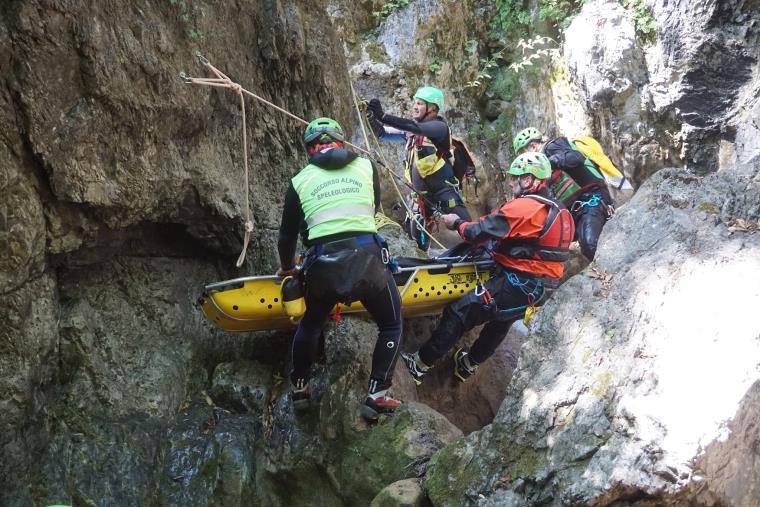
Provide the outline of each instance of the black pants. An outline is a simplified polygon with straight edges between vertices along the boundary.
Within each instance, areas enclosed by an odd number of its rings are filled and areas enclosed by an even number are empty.
[[[576,236],[580,244],[582,254],[589,260],[593,260],[597,249],[598,240],[604,226],[608,218],[607,207],[599,194],[583,193],[579,198],[571,209],[572,214],[574,218],[576,227]],[[579,205],[592,200],[594,195],[597,195],[599,199],[595,205]]]
[[[309,277],[307,271],[306,311],[296,330],[292,347],[293,369],[290,380],[295,384],[297,379],[308,379],[310,369],[317,353],[322,330],[336,303],[344,299],[360,300],[378,326],[379,331],[374,350],[370,380],[376,382],[375,391],[390,387],[397,358],[402,328],[401,300],[391,273],[383,266],[386,283],[384,287],[374,287],[358,284],[359,288],[347,298],[340,297],[325,286],[333,279],[335,285],[345,285],[346,279],[366,280],[377,277],[377,273],[358,272],[347,265],[342,277],[330,277],[324,280],[321,287],[309,287]],[[367,246],[365,255],[379,255],[379,247]],[[365,270],[377,269],[376,265],[370,264]],[[316,263],[312,269],[320,269]]]
[[[515,273],[508,270],[497,270],[484,285],[494,301],[490,306],[486,304],[482,295],[476,295],[476,289],[467,293],[446,308],[435,330],[429,339],[419,351],[419,357],[427,365],[431,365],[446,354],[457,342],[465,332],[478,325],[484,324],[479,336],[470,349],[470,358],[477,363],[482,363],[491,356],[506,336],[511,326],[515,321],[524,317],[527,307],[538,302],[543,296],[544,291],[542,283],[534,277]],[[516,358],[509,358],[511,362],[516,363]]]

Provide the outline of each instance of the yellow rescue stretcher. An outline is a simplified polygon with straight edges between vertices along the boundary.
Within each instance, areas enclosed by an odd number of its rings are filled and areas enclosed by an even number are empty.
[[[297,320],[286,313],[283,303],[282,284],[284,278],[273,276],[252,276],[214,283],[207,285],[197,304],[209,321],[225,331],[250,331],[291,329],[297,324]],[[408,317],[440,314],[445,306],[476,287],[478,281],[485,282],[489,277],[489,269],[493,264],[492,260],[446,263],[437,261],[419,260],[425,264],[401,268],[393,275],[401,297],[403,316]],[[359,301],[349,305],[339,304],[342,314],[369,315]]]

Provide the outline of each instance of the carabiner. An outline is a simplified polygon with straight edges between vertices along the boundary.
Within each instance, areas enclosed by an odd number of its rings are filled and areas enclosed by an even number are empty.
[[[203,56],[200,52],[201,51],[196,51],[195,55],[198,59],[201,64],[204,65],[204,66],[209,64],[210,63],[208,59]]]

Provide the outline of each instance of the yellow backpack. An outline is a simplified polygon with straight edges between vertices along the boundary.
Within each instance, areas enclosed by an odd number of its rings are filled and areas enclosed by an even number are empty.
[[[590,136],[581,136],[573,138],[572,142],[581,153],[596,164],[602,172],[608,184],[620,190],[632,190],[633,188],[626,178],[616,167],[611,160],[607,157],[598,141]]]

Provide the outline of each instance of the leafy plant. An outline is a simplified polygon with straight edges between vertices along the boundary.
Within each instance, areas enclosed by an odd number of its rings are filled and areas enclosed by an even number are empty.
[[[514,59],[508,68],[516,73],[523,71],[527,67],[531,67],[536,63],[545,58],[553,58],[558,55],[559,50],[556,46],[556,41],[549,37],[539,36],[535,36],[529,39],[521,39],[517,41],[516,46],[517,49],[516,54],[512,55]],[[474,80],[468,82],[464,88],[470,88],[477,87],[493,78],[493,72],[499,68],[506,61],[507,57],[506,52],[507,48],[503,47],[492,55],[490,59],[481,59],[482,66]]]
[[[657,33],[657,23],[648,5],[642,0],[620,0],[620,4],[629,11],[630,16],[635,28],[637,36],[645,43],[654,43]]]
[[[540,5],[539,12],[539,19],[550,22],[555,26],[562,30],[566,29],[570,24],[572,20],[578,13],[585,0],[543,0]]]
[[[507,48],[502,48],[496,52],[488,59],[483,58],[479,59],[482,66],[475,79],[465,84],[465,88],[469,88],[478,87],[488,80],[492,79],[492,72],[499,67],[500,62],[504,59],[504,53]]]
[[[380,9],[379,11],[374,11],[373,14],[379,21],[387,17],[395,11],[407,6],[412,0],[388,0]]]
[[[442,64],[439,61],[435,60],[428,66],[428,70],[434,75],[438,75],[442,68]]]
[[[556,42],[552,38],[539,35],[527,40],[521,39],[517,42],[517,46],[521,53],[519,60],[515,61],[508,67],[518,73],[526,67],[530,67],[544,58],[552,58],[558,56],[560,50],[556,46]],[[556,47],[551,47],[553,45]]]
[[[495,9],[494,15],[492,19],[493,28],[499,30],[507,34],[515,30],[524,31],[526,26],[530,23],[530,14],[528,10],[525,6],[525,0],[495,0],[493,4]]]

